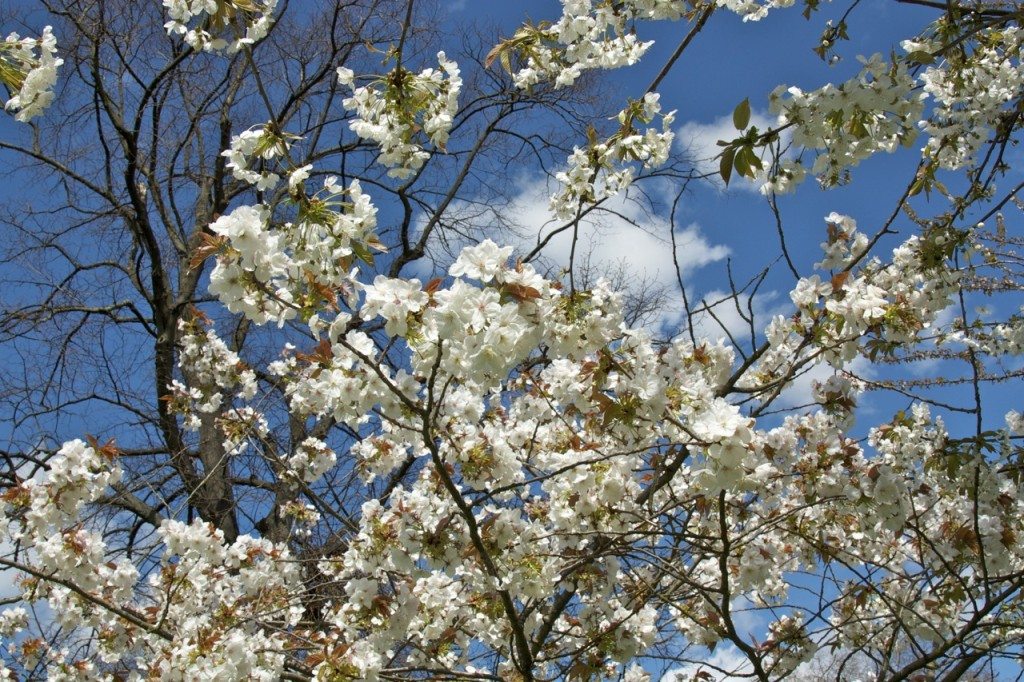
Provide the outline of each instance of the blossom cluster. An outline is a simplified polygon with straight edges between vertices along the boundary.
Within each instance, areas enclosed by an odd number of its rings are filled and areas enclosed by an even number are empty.
[[[771,95],[769,111],[778,116],[778,125],[792,127],[792,143],[798,147],[816,153],[808,169],[800,159],[783,160],[773,173],[768,186],[776,191],[790,191],[808,172],[817,176],[823,185],[830,186],[844,182],[847,170],[866,158],[880,151],[892,152],[899,147],[912,144],[917,134],[917,122],[923,111],[923,95],[915,93],[917,85],[904,62],[886,63],[878,53],[867,59],[862,59],[863,67],[859,75],[837,87],[831,83],[815,90],[806,92],[796,87],[779,86]]]
[[[181,35],[187,44],[196,50],[221,51],[231,54],[264,38],[267,34],[274,21],[273,13],[279,0],[162,0],[170,20],[164,25],[169,35]]]
[[[407,178],[423,166],[430,155],[418,138],[421,131],[436,148],[444,151],[454,118],[458,110],[458,99],[462,84],[458,64],[447,58],[444,52],[438,52],[437,57],[440,69],[428,68],[416,74],[399,65],[389,73],[363,86],[355,86],[355,74],[347,67],[338,67],[337,74],[339,82],[352,88],[353,94],[343,102],[345,108],[357,115],[348,125],[361,138],[374,141],[381,149],[379,161],[390,169],[388,173],[392,177]]]
[[[57,70],[63,63],[63,59],[57,58],[56,39],[50,26],[46,26],[39,38],[20,38],[17,33],[11,33],[0,45],[0,82],[8,91],[11,96],[5,103],[5,110],[16,112],[15,119],[21,122],[27,122],[43,113],[53,100],[53,90],[57,77]]]
[[[561,187],[551,198],[550,210],[561,220],[571,220],[585,206],[594,204],[612,196],[628,187],[634,181],[636,164],[648,169],[663,165],[668,159],[674,137],[671,127],[675,117],[675,112],[662,113],[658,93],[647,93],[642,100],[633,102],[616,116],[620,127],[605,140],[598,141],[594,135],[587,148],[576,147],[567,160],[568,168],[555,176]],[[640,131],[635,124],[650,124],[660,115],[662,127],[660,131],[653,126]]]
[[[949,58],[940,63],[927,66],[920,77],[925,94],[935,102],[934,111],[920,124],[929,137],[925,150],[926,155],[943,168],[955,170],[973,161],[977,152],[999,126],[1007,111],[1007,105],[1019,98],[1024,69],[1020,59],[1024,33],[1019,26],[1010,25],[997,32],[982,33],[973,52],[968,56],[949,50]],[[941,53],[941,43],[935,37],[919,41],[908,41],[903,49],[926,54]]]
[[[228,159],[227,167],[232,171],[233,177],[254,186],[260,191],[272,190],[280,180],[280,176],[274,172],[264,169],[258,171],[251,168],[253,162],[270,161],[277,157],[286,157],[290,148],[290,136],[273,132],[270,125],[249,128],[238,135],[232,137],[230,148],[221,154]],[[290,175],[289,180],[290,187],[300,180],[292,181]]]
[[[213,222],[208,228],[216,237],[212,243],[218,261],[211,274],[211,290],[231,312],[241,313],[258,324],[273,320],[280,324],[297,316],[315,325],[319,319],[315,313],[325,303],[337,305],[337,292],[350,296],[356,295],[351,274],[356,260],[372,261],[372,249],[383,248],[373,235],[377,213],[357,181],[353,181],[347,189],[339,185],[333,175],[324,180],[323,189],[311,197],[301,193],[298,215],[294,221],[274,223],[268,205],[243,205]]]
[[[549,83],[556,88],[572,86],[587,69],[616,69],[637,63],[655,42],[639,40],[634,25],[639,21],[666,20],[676,21],[694,16],[694,6],[682,0],[627,0],[620,2],[605,2],[590,0],[562,0],[562,15],[555,23],[537,25],[527,24],[495,48],[490,57],[499,58],[511,72],[511,54],[515,53],[523,65],[512,73],[515,84],[521,88],[530,88],[542,83]],[[769,0],[763,3],[752,0],[719,0],[714,4],[741,15],[745,21],[762,19],[772,9],[792,6],[794,0]]]
[[[894,56],[889,64],[878,53],[865,60],[860,75],[837,86],[830,83],[811,92],[781,85],[770,95],[769,110],[778,116],[778,129],[792,129],[792,143],[801,153],[795,158],[777,158],[763,190],[788,193],[811,173],[826,187],[847,181],[850,169],[875,153],[912,145],[920,129],[927,137],[921,151],[925,168],[912,193],[931,187],[936,169],[955,170],[977,163],[977,153],[990,139],[1006,137],[1006,120],[1013,116],[1024,75],[1020,57],[1022,39],[1020,27],[1014,25],[976,26],[971,52],[944,47],[953,28],[943,20],[932,31],[901,43],[903,54]],[[801,157],[809,153],[814,155],[810,164]]]
[[[506,53],[513,51],[521,56],[524,65],[513,73],[514,83],[521,88],[530,88],[542,82],[551,82],[555,88],[571,86],[586,69],[611,69],[636,64],[654,41],[640,42],[634,32],[628,30],[629,23],[637,17],[636,3],[599,3],[596,7],[588,0],[564,0],[563,14],[559,21],[549,27],[525,25],[497,49],[505,64],[512,64]],[[660,2],[643,13],[678,17],[682,2]]]
[[[716,4],[740,15],[744,21],[758,21],[766,17],[770,10],[786,8],[790,7],[794,4],[794,0],[768,0],[760,3],[755,0],[716,0]]]
[[[200,317],[180,324],[179,337],[181,345],[179,365],[186,383],[175,379],[168,387],[168,411],[182,417],[184,429],[202,432],[204,425],[213,425],[223,438],[222,444],[225,453],[229,455],[239,454],[245,450],[251,438],[265,437],[270,429],[264,416],[250,406],[236,406],[234,403],[253,399],[257,390],[256,376],[216,334],[213,329],[204,329]]]
[[[116,446],[67,442],[50,460],[46,478],[27,480],[4,494],[0,535],[4,542],[18,541],[36,576],[60,576],[58,581],[23,579],[23,598],[29,602],[46,601],[59,625],[73,632],[82,628],[98,633],[91,650],[75,653],[34,639],[23,645],[24,664],[36,659],[56,676],[75,670],[74,679],[100,679],[98,667],[134,658],[142,664],[138,672],[157,679],[278,679],[284,666],[286,638],[280,632],[302,616],[294,601],[300,575],[286,548],[248,535],[226,543],[223,532],[200,520],[188,524],[168,518],[156,530],[164,549],[157,569],[144,578],[129,557],[109,558],[111,550],[102,534],[81,521],[87,506],[103,497],[122,477]],[[20,606],[0,616],[5,638],[29,625]],[[268,616],[278,624],[272,629],[261,624]]]
[[[826,257],[816,265],[829,273],[801,277],[789,295],[797,311],[792,317],[776,316],[765,331],[770,346],[744,381],[750,389],[774,387],[770,394],[777,395],[797,369],[823,362],[841,370],[858,358],[874,359],[899,347],[917,343],[954,299],[961,274],[950,258],[966,235],[941,230],[922,236],[911,236],[893,250],[889,262],[867,255],[868,240],[851,217],[833,213],[826,217],[829,239],[821,245]]]

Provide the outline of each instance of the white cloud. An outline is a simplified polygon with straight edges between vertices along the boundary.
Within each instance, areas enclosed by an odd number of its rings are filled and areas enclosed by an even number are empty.
[[[20,571],[6,567],[0,570],[0,600],[6,600],[18,595],[23,592],[17,582],[22,576]],[[0,542],[0,556],[7,558],[13,557],[15,548],[13,544],[6,541]]]
[[[730,645],[719,645],[713,653],[703,660],[685,664],[681,667],[668,672],[661,677],[661,682],[691,682],[699,672],[702,676],[695,678],[704,682],[718,682],[743,677],[749,677],[752,673],[752,668],[746,656],[734,646]]]
[[[579,227],[576,255],[584,254],[589,257],[591,265],[597,267],[625,261],[636,274],[654,278],[660,284],[668,285],[676,282],[676,269],[673,262],[672,241],[669,223],[661,217],[644,214],[640,208],[620,197],[605,203],[606,211],[592,218],[584,219]],[[675,231],[676,263],[684,276],[710,263],[724,259],[730,252],[726,246],[711,244],[702,234],[699,225],[691,224]],[[544,249],[543,257],[560,265],[568,264],[572,253],[574,233],[571,229],[555,235]],[[558,227],[549,226],[538,233],[544,238]],[[544,221],[534,214],[532,225],[542,226]]]
[[[815,382],[821,383],[837,373],[835,369],[826,363],[822,362],[811,367],[806,371],[798,375],[787,388],[783,390],[777,399],[772,403],[775,408],[788,408],[805,406],[814,402],[813,391],[813,386]],[[846,365],[847,371],[855,376],[870,380],[875,376],[874,365],[868,360],[862,356],[858,356]]]
[[[677,131],[676,140],[680,149],[687,153],[700,173],[711,176],[715,184],[721,189],[726,189],[719,175],[719,161],[717,157],[724,149],[716,144],[720,140],[728,141],[737,138],[741,132],[734,127],[731,114],[716,119],[708,123],[689,121],[683,124]],[[763,183],[739,176],[734,173],[727,190],[758,192]],[[761,112],[753,112],[749,124],[755,126],[761,131],[768,130],[774,123],[774,119]],[[787,141],[783,132],[784,143]]]
[[[841,671],[843,680],[854,682],[875,678],[872,672],[875,667],[865,654],[842,649],[834,650],[829,646],[820,646],[810,660],[799,665],[787,678],[793,682],[814,682],[837,679]],[[692,682],[696,679],[700,682],[724,682],[737,679],[750,679],[754,677],[752,667],[745,655],[731,643],[717,647],[715,651],[702,660],[689,662],[664,674],[659,682]],[[699,673],[701,677],[693,677]]]
[[[931,377],[941,375],[939,369],[944,360],[938,357],[931,357],[916,360],[907,366],[909,373],[915,377]],[[936,333],[943,330],[948,331],[954,321],[959,318],[960,309],[958,305],[952,304],[938,313],[935,319],[930,326],[930,333]],[[961,346],[955,342],[947,342],[944,346],[944,350],[951,350]],[[933,342],[934,347],[938,348],[938,342]]]
[[[691,307],[696,311],[692,318],[694,335],[698,338],[706,338],[713,341],[723,337],[727,342],[730,338],[742,346],[751,342],[751,319],[756,336],[760,337],[765,327],[773,316],[788,312],[788,306],[784,303],[777,302],[779,298],[777,292],[767,292],[756,295],[752,302],[750,296],[742,293],[734,295],[721,290],[714,290],[704,295],[696,304],[691,303]]]
[[[616,285],[627,290],[630,286],[650,292],[662,289],[668,294],[664,305],[645,322],[655,329],[678,322],[681,317],[681,304],[677,282],[676,262],[683,277],[711,263],[722,260],[730,253],[728,247],[710,243],[696,223],[675,230],[676,253],[673,261],[671,223],[621,194],[608,200],[581,220],[575,233],[572,228],[561,230],[565,223],[555,221],[547,206],[551,190],[543,180],[525,179],[519,183],[517,193],[498,210],[464,202],[449,207],[448,218],[462,221],[461,229],[465,237],[460,239],[434,240],[428,249],[434,261],[443,264],[463,247],[489,237],[497,242],[516,246],[517,256],[525,256],[543,243],[537,265],[554,278],[574,259],[577,278],[590,273],[591,277],[621,275]]]
[[[960,310],[959,306],[955,304],[951,304],[937,314],[934,320],[930,325],[931,329],[946,329],[959,315]]]

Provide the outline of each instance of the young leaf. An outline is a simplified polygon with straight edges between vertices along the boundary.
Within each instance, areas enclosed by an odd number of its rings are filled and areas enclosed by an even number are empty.
[[[746,98],[734,109],[733,116],[733,123],[737,130],[744,130],[749,124],[751,113],[750,103],[748,98]]]
[[[754,173],[751,169],[750,163],[746,157],[746,146],[741,146],[736,154],[736,159],[734,163],[737,172],[742,177],[754,177]]]
[[[729,147],[722,152],[720,163],[720,174],[726,186],[728,186],[731,177],[735,155],[735,147]]]
[[[916,50],[906,55],[905,60],[911,63],[925,65],[935,63],[935,56],[925,50]]]
[[[354,255],[360,260],[371,266],[374,266],[374,259],[373,255],[365,245],[355,241],[351,243],[351,248]]]
[[[490,68],[496,58],[498,58],[505,51],[506,47],[505,41],[494,46],[485,57],[484,66],[486,68]]]

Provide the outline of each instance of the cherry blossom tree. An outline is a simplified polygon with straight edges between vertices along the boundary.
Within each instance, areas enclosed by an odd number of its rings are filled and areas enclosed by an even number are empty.
[[[855,182],[860,161],[904,146],[920,159],[888,221],[866,228],[852,215],[825,216],[820,261],[803,273],[789,257],[780,217],[780,267],[793,275],[788,308],[744,341],[703,334],[696,318],[714,311],[694,304],[678,278],[688,327],[673,336],[632,324],[622,291],[571,256],[561,269],[545,267],[543,238],[526,247],[511,231],[484,233],[466,213],[498,199],[509,166],[537,162],[555,183],[549,214],[574,243],[592,215],[653,181],[693,182],[673,157],[674,112],[665,111],[657,90],[716,13],[737,13],[751,24],[794,3],[562,0],[563,15],[488,42],[433,33],[419,3],[328,3],[304,11],[274,0],[164,0],[163,7],[128,2],[45,4],[53,23],[26,39],[12,33],[0,55],[8,108],[29,131],[0,147],[58,178],[58,206],[23,216],[16,247],[46,276],[20,282],[2,323],[11,354],[53,328],[58,377],[9,391],[16,430],[0,511],[1,565],[18,587],[0,616],[8,678],[102,679],[497,680],[803,679],[824,668],[838,680],[982,679],[1019,659],[1024,623],[1024,491],[1021,484],[1023,420],[1002,389],[1019,379],[1024,320],[1020,312],[991,319],[971,311],[982,297],[1001,296],[1019,305],[1022,236],[1014,227],[1022,183],[1011,153],[1022,123],[1021,7],[1008,3],[934,4],[921,0],[932,21],[887,53],[864,57],[856,77],[812,90],[781,86],[766,101],[775,123],[756,127],[747,100],[733,111],[736,138],[720,141],[719,176],[726,183],[755,179],[774,210],[777,194]],[[680,42],[647,89],[617,103],[608,125],[586,99],[599,72],[643,60],[654,21],[682,25]],[[864,365],[895,366],[921,356],[958,362],[964,373],[916,383],[863,372]],[[104,402],[122,419],[113,434],[90,431],[53,447],[48,429]],[[152,366],[141,370],[95,320],[140,328]],[[822,34],[819,56],[832,60],[857,1]],[[810,373],[816,377],[810,405],[787,406],[785,391]],[[89,337],[95,371],[71,372],[84,328],[104,330]],[[903,410],[860,409],[881,395],[899,396]],[[967,388],[967,405],[946,400],[946,383]],[[735,650],[734,665],[723,669],[708,652]],[[566,142],[537,131],[554,119]],[[84,241],[104,233],[116,249]],[[58,227],[30,229],[49,214]]]

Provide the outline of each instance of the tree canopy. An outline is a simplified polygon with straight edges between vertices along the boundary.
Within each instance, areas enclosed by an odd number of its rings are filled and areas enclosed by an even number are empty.
[[[484,23],[456,25],[443,7],[413,0],[163,0],[40,0],[0,15],[17,30],[0,45],[0,80],[7,92],[0,151],[7,163],[0,325],[4,462],[0,507],[1,675],[9,679],[328,680],[957,680],[1018,676],[1024,625],[1024,417],[1017,411],[1024,345],[1019,135],[1024,111],[1023,8],[1018,2],[897,0],[924,20],[898,44],[878,45],[844,81],[754,93],[724,110],[728,126],[711,153],[686,152],[664,90],[719,15],[739,16],[750,33],[775,13],[801,11],[792,0],[561,0],[561,13],[500,35]],[[726,261],[727,290],[712,301],[687,277],[678,208],[701,186],[722,194],[741,184],[763,196],[763,261],[745,265],[743,282]],[[831,210],[819,228],[787,224],[781,202],[861,182],[884,152],[908,167],[888,205],[864,218]],[[656,216],[675,274],[670,287],[591,256],[609,219],[642,228],[640,216]],[[855,18],[880,2],[802,3],[803,17],[823,30],[808,59],[839,64]],[[632,92],[606,72],[641,68],[656,35],[677,41]],[[542,178],[543,203],[517,186],[515,176]],[[789,293],[766,309],[764,289],[781,281]],[[793,242],[822,243],[816,258],[804,259]]]

